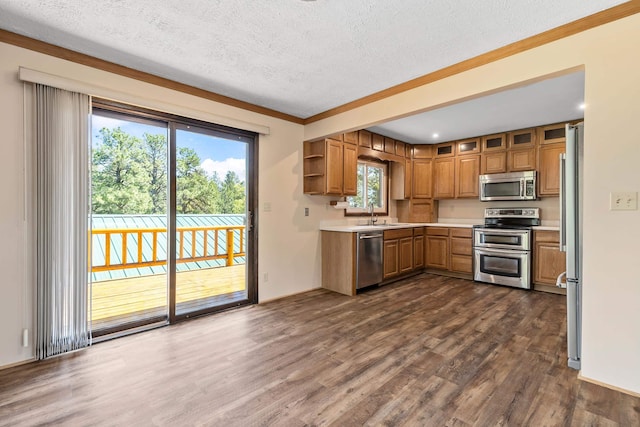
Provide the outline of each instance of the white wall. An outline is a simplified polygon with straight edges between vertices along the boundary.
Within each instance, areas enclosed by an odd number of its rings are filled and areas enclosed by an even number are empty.
[[[235,121],[246,122],[269,127],[271,134],[259,136],[259,202],[261,210],[258,215],[259,239],[259,300],[263,301],[316,288],[321,285],[319,223],[323,220],[342,217],[342,212],[328,207],[329,198],[304,196],[302,192],[302,154],[303,126],[209,101],[72,63],[6,44],[0,43],[0,120],[2,152],[0,159],[0,178],[3,183],[0,194],[3,206],[0,215],[0,234],[4,243],[0,248],[0,357],[0,368],[33,358],[33,347],[21,348],[21,329],[28,328],[32,333],[34,324],[33,289],[30,272],[24,205],[26,198],[23,182],[24,147],[23,114],[23,85],[17,78],[18,67],[22,66],[98,86],[113,94],[113,99],[179,114],[192,111],[201,119],[227,124]],[[261,212],[265,202],[271,203],[271,212]],[[304,217],[304,207],[310,207],[310,217]],[[268,282],[263,281],[264,273],[268,273]]]
[[[585,68],[585,109],[584,250],[584,296],[583,351],[582,376],[640,394],[640,282],[637,264],[640,256],[640,211],[609,211],[610,191],[640,191],[640,141],[635,126],[640,116],[640,16],[634,15],[498,61],[305,126],[305,140],[347,129],[357,129],[445,104],[569,70]]]

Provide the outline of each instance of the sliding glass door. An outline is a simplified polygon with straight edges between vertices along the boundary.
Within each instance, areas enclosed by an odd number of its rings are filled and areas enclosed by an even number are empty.
[[[255,258],[255,234],[250,225],[252,208],[255,203],[255,134],[178,117],[95,100],[92,118],[92,197],[91,266],[91,316],[93,337],[153,326],[256,301],[256,277],[252,262]]]
[[[197,126],[177,125],[175,131],[175,153],[176,163],[175,180],[176,264],[176,299],[175,316],[180,317],[208,311],[214,308],[232,305],[248,300],[246,250],[247,245],[246,224],[248,215],[247,208],[247,162],[250,140]]]

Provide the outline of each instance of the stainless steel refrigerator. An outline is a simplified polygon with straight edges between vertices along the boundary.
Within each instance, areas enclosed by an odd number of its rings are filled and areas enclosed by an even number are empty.
[[[562,154],[560,160],[560,175],[561,179],[560,200],[560,250],[566,252],[566,272],[558,276],[557,285],[561,287],[566,287],[567,299],[567,330],[568,352],[568,366],[579,371],[581,364],[581,339],[582,263],[582,214],[583,140],[584,126],[582,122],[576,125],[566,125],[566,153]],[[562,276],[566,276],[566,284],[562,283]]]

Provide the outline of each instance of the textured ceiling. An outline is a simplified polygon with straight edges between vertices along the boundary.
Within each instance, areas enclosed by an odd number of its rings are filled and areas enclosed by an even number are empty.
[[[618,0],[459,0],[437,1],[413,0],[323,0],[313,1],[291,0],[100,0],[0,0],[0,28],[163,77],[303,118],[310,116],[486,52],[622,3]]]

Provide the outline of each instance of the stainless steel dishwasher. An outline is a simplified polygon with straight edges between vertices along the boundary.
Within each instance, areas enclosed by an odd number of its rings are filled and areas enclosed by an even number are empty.
[[[358,232],[357,260],[357,267],[356,288],[359,289],[371,285],[377,284],[381,282],[383,278],[383,233],[380,231],[374,231],[370,232]]]

